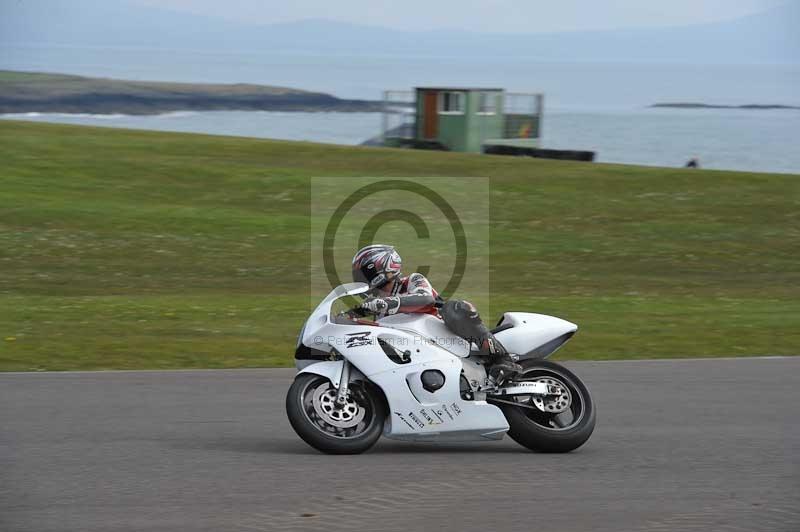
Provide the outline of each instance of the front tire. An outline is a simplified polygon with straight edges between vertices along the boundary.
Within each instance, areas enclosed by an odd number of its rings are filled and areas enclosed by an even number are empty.
[[[587,388],[577,376],[566,368],[554,362],[539,360],[521,361],[523,372],[515,381],[543,381],[563,387],[564,395],[547,399],[547,403],[541,399],[514,396],[513,400],[521,405],[515,406],[505,402],[496,404],[503,412],[510,426],[508,433],[516,442],[534,451],[552,453],[566,453],[578,448],[588,440],[594,429],[596,421],[596,408]],[[544,411],[537,406],[536,401],[543,407]]]
[[[297,434],[309,445],[327,454],[358,454],[364,452],[373,446],[381,436],[386,415],[386,410],[382,396],[368,383],[358,382],[350,382],[348,401],[342,408],[336,408],[334,400],[337,391],[328,379],[319,375],[308,373],[297,375],[287,394],[286,401],[286,410],[290,423]]]

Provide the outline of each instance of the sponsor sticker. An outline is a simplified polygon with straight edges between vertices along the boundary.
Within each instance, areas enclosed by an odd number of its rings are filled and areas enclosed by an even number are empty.
[[[448,409],[447,405],[442,405],[442,409],[445,414],[452,420],[454,419],[454,417],[450,412]]]
[[[425,424],[419,419],[414,412],[409,412],[409,417],[417,424],[419,428],[424,428]]]
[[[438,410],[434,408],[430,409],[434,415],[438,419],[440,423],[444,423],[445,420],[444,420],[443,416],[444,414],[442,410]]]
[[[428,414],[427,410],[423,408],[419,411],[422,416],[427,420],[429,425],[434,425],[441,424],[441,421],[437,422]]]
[[[410,428],[413,430],[416,430],[415,427],[410,424],[405,418],[402,413],[398,412],[394,412],[395,415],[404,423]]]

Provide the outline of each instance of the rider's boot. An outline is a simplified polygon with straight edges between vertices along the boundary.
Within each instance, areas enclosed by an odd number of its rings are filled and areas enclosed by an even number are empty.
[[[495,386],[522,372],[522,367],[513,360],[502,345],[487,328],[480,318],[475,306],[466,301],[458,300],[447,300],[440,311],[446,325],[454,333],[479,347],[479,354],[489,357],[489,364],[488,371],[490,379]]]
[[[496,340],[490,333],[489,336],[482,342],[481,351],[487,351],[490,357],[490,365],[488,375],[490,379],[499,385],[521,373],[523,370],[522,366],[515,362],[501,343]]]

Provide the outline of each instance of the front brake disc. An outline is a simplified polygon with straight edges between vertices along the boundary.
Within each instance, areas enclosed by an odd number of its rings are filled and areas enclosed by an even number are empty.
[[[348,394],[347,399],[344,405],[337,405],[336,400],[337,393],[334,387],[321,385],[315,390],[312,401],[313,406],[316,412],[326,423],[339,428],[351,428],[357,426],[363,419],[365,415],[365,409],[359,406],[352,398],[352,394]]]

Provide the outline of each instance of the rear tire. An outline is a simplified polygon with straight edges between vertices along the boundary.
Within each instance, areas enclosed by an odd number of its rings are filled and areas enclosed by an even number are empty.
[[[557,426],[561,419],[556,415],[543,412],[529,402],[520,402],[533,408],[511,405],[507,403],[495,403],[502,410],[510,426],[508,433],[511,438],[521,445],[537,452],[554,453],[566,453],[578,448],[588,440],[594,429],[596,421],[596,408],[587,388],[577,376],[566,368],[554,362],[539,360],[520,361],[524,372],[516,380],[551,379],[567,387],[572,404],[562,413],[572,415],[571,423],[564,427]]]
[[[316,449],[329,454],[358,454],[366,451],[374,445],[381,435],[387,414],[382,395],[368,383],[360,382],[351,382],[349,386],[350,395],[346,411],[330,410],[330,397],[336,392],[328,379],[319,375],[308,373],[297,375],[287,394],[286,401],[287,416],[295,432],[308,444]]]

